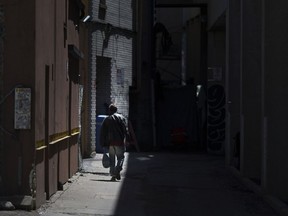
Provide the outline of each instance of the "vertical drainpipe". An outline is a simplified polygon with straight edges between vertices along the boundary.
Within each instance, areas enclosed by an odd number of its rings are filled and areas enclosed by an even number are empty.
[[[156,63],[155,48],[156,36],[154,32],[155,18],[154,14],[155,12],[155,0],[152,0],[151,13],[152,23],[151,21],[152,27],[152,56],[152,74],[153,76],[151,80],[151,99],[152,119],[152,127],[153,145],[154,150],[156,147],[156,123],[155,104],[155,96],[154,79],[156,71]]]
[[[141,77],[142,55],[141,51],[142,35],[142,28],[143,28],[142,24],[143,16],[143,12],[142,7],[143,9],[143,2],[141,6],[140,7],[141,2],[140,4],[139,0],[137,1],[136,2],[137,19],[136,22],[137,40],[137,47],[136,45],[137,53],[137,59],[136,63],[137,67],[136,72],[137,70],[136,79],[136,89],[137,93],[140,91],[141,87]]]
[[[261,106],[262,126],[262,166],[261,175],[262,173],[261,180],[261,186],[265,189],[267,185],[267,118],[265,115],[265,47],[265,1],[262,1],[262,15],[261,13],[262,19],[262,24],[261,35],[262,35],[261,40],[261,68]]]
[[[22,180],[22,153],[23,155],[22,147],[19,148],[21,148],[20,152],[21,152],[19,156],[18,157],[18,189],[21,190]]]
[[[0,95],[2,99],[3,97],[3,42],[3,37],[5,32],[4,25],[4,7],[2,6],[0,6],[0,24],[2,32],[1,30],[0,34]],[[3,171],[4,153],[3,154],[4,147],[3,138],[2,140],[3,133],[0,133],[0,193],[1,193],[3,185],[2,178]],[[3,117],[3,113],[1,111],[0,113],[0,121],[2,122]]]
[[[230,3],[231,2],[227,1],[226,16],[226,67],[225,84],[226,104],[226,119],[225,138],[225,159],[226,165],[230,166],[231,165],[232,155],[231,146],[230,139],[231,141],[230,132],[231,123],[230,112],[230,103],[231,105],[230,96],[229,86],[230,84],[230,79],[229,72],[230,74],[229,62],[229,58],[230,52],[229,54],[230,45],[229,47],[230,25]]]
[[[243,175],[244,157],[244,124],[243,105],[243,0],[241,0],[240,5],[240,171]]]
[[[186,67],[187,63],[186,61],[187,51],[187,27],[185,17],[185,11],[186,10],[182,9],[182,40],[181,57],[181,79],[180,81],[182,86],[186,85],[186,77],[187,71]]]
[[[208,84],[207,80],[207,75],[208,49],[208,40],[207,23],[208,21],[207,4],[205,6],[200,7],[202,19],[201,26],[201,41],[200,39],[201,45],[201,52],[200,69],[201,67],[200,80],[202,86],[203,84],[203,88],[206,92],[205,94],[207,100]],[[206,100],[204,107],[204,108],[206,115],[205,123],[206,127],[203,128],[201,133],[202,139],[201,143],[201,147],[207,149],[207,102]]]

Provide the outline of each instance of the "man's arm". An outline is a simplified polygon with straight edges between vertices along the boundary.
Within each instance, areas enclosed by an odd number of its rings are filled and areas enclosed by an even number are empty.
[[[123,128],[126,140],[126,142],[129,142],[130,138],[129,129],[128,125],[128,121],[124,116],[122,121],[123,123]]]

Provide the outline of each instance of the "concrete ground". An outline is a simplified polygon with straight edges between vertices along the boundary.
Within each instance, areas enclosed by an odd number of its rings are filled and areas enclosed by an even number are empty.
[[[92,216],[168,216],[269,216],[284,215],[285,207],[282,203],[276,202],[258,193],[247,182],[240,180],[238,176],[225,166],[223,157],[204,154],[168,153],[126,153],[126,158],[121,181],[111,182],[108,170],[102,167],[101,160],[102,155],[98,154],[93,158],[83,160],[83,171],[78,173],[71,179],[71,183],[66,184],[64,190],[56,193],[47,204],[36,211],[32,212],[24,212],[17,214],[0,212],[0,216],[5,215],[11,216],[18,215],[69,216],[75,215]]]

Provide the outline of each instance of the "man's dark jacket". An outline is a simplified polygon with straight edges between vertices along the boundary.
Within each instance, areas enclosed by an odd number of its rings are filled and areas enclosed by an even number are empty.
[[[125,136],[126,138],[127,132],[127,128],[126,119],[121,114],[115,113],[105,118],[101,126],[100,135],[100,144],[102,147],[115,146],[124,146]]]

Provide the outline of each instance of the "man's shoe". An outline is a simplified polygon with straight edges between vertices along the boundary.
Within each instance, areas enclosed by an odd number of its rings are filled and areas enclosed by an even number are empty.
[[[117,180],[121,180],[121,178],[120,174],[117,174],[116,177]]]
[[[114,175],[111,179],[111,181],[116,181],[116,177]]]

